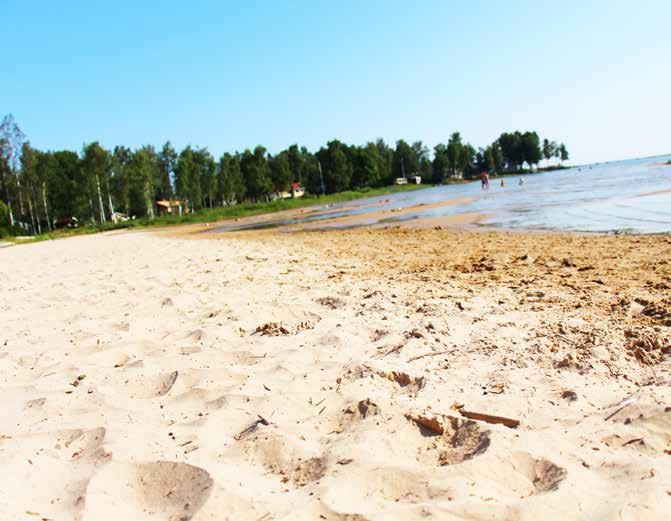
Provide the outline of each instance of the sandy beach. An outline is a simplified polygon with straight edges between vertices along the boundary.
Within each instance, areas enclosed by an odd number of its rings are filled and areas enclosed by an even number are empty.
[[[0,470],[0,519],[7,520],[424,520],[667,520],[671,511],[671,241],[669,236],[619,236],[505,233],[403,228],[291,233],[263,232],[201,234],[202,226],[155,232],[119,232],[3,248],[0,252]]]

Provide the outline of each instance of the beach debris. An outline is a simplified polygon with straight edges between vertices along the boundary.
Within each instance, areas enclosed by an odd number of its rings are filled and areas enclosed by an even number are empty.
[[[257,414],[258,419],[253,422],[234,437],[235,440],[238,441],[255,431],[257,429],[258,425],[262,425],[267,426],[271,423],[262,416]]]
[[[567,473],[566,469],[558,466],[546,459],[538,459],[534,465],[534,477],[533,482],[534,486],[538,492],[546,492],[556,490],[561,482],[566,478]]]
[[[338,298],[328,296],[330,297],[323,297],[316,300],[317,303],[321,305],[329,308],[333,310],[344,307],[347,304],[343,300]]]
[[[343,424],[352,422],[358,419],[363,420],[370,416],[378,415],[380,412],[379,406],[369,398],[364,399],[366,400],[361,400],[355,405],[350,405],[343,410]]]
[[[380,295],[381,293],[381,291],[377,290],[364,294],[363,299],[369,299],[373,297],[373,296]]]
[[[427,357],[440,356],[438,355],[446,354],[452,352],[449,350],[444,350],[446,351],[431,352],[416,356],[409,359],[408,358],[408,362],[410,362],[418,360]]]
[[[161,304],[162,307],[168,306],[172,306],[174,305],[173,300],[169,297],[168,297],[164,299]]]
[[[614,411],[605,418],[604,421],[608,421],[621,411],[627,407],[635,403],[639,398],[635,395],[630,395],[630,396],[622,400],[616,404],[609,406],[609,407],[616,407],[615,411]]]
[[[405,337],[408,339],[415,338],[417,339],[424,338],[424,334],[418,329],[414,329],[412,330],[404,333]]]
[[[510,428],[516,428],[520,425],[520,421],[515,419],[490,414],[471,411],[464,409],[464,405],[458,404],[453,404],[452,409],[456,411],[461,415],[469,419],[481,421],[492,424],[501,424]]]
[[[424,413],[406,413],[406,418],[427,429],[433,433],[439,435],[443,435],[445,432],[444,424],[441,418],[435,415],[427,415]]]
[[[410,412],[406,414],[406,418],[419,426],[423,434],[434,437],[430,448],[438,451],[438,465],[446,465],[460,463],[486,451],[490,444],[490,432],[482,429],[477,422],[452,416],[439,414]]]
[[[254,334],[260,333],[263,336],[272,336],[289,335],[290,331],[280,323],[274,322],[270,322],[259,326],[255,329]]]
[[[417,392],[423,388],[426,382],[425,376],[410,376],[407,372],[395,371],[375,371],[380,376],[398,384],[401,388],[408,388],[408,390],[413,390]]]
[[[74,387],[78,387],[81,381],[85,379],[87,375],[83,374],[82,375],[78,375],[77,377],[70,385]]]
[[[561,398],[571,402],[577,401],[577,393],[571,390],[564,390],[561,395]]]
[[[387,356],[388,355],[399,351],[406,345],[407,341],[407,340],[398,344],[387,351],[383,354],[383,356]]]

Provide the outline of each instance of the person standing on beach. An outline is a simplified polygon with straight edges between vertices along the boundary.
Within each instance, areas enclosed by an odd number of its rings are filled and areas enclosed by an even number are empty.
[[[484,171],[481,172],[481,177],[482,189],[485,190],[489,188],[489,179],[487,171],[482,170]]]

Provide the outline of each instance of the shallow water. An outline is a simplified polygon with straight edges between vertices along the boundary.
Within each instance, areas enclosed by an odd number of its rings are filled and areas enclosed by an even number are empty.
[[[248,225],[224,225],[212,231],[267,228],[293,224],[312,223],[311,230],[322,220],[353,215],[361,215],[356,225],[367,225],[455,215],[461,213],[478,213],[486,216],[480,225],[507,229],[552,230],[598,232],[651,233],[671,232],[671,166],[665,164],[670,156],[614,162],[523,176],[524,184],[520,186],[518,177],[506,177],[502,188],[499,179],[492,180],[490,190],[482,191],[479,181],[465,184],[441,186],[424,190],[379,196],[328,206],[328,213],[318,213]],[[396,217],[392,216],[364,215],[373,211],[396,209],[423,204],[430,204],[462,197],[471,199],[468,203],[427,209],[419,208],[415,211]],[[328,227],[352,227],[352,221],[340,223],[328,223]]]

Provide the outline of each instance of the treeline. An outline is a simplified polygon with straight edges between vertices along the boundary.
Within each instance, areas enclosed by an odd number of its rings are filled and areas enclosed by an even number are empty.
[[[181,200],[191,211],[229,205],[244,201],[264,201],[273,193],[290,192],[297,182],[309,193],[320,194],[393,184],[396,178],[419,175],[424,182],[438,184],[453,178],[469,178],[477,176],[481,171],[500,172],[519,170],[525,164],[534,167],[544,158],[568,159],[566,148],[545,139],[542,145],[536,132],[503,133],[494,143],[478,150],[463,140],[458,132],[451,135],[447,143],[435,145],[432,153],[420,140],[411,144],[399,139],[393,149],[381,139],[361,146],[347,145],[334,139],[314,153],[296,144],[272,156],[262,145],[244,152],[226,153],[217,159],[205,148],[187,147],[179,153],[168,141],[159,151],[149,145],[133,150],[120,145],[109,151],[96,142],[85,144],[80,154],[70,150],[40,151],[31,146],[12,116],[8,114],[0,125],[0,227],[19,226],[24,230],[39,233],[50,230],[58,219],[76,217],[81,222],[105,223],[121,213],[131,216],[154,219],[157,200]]]

